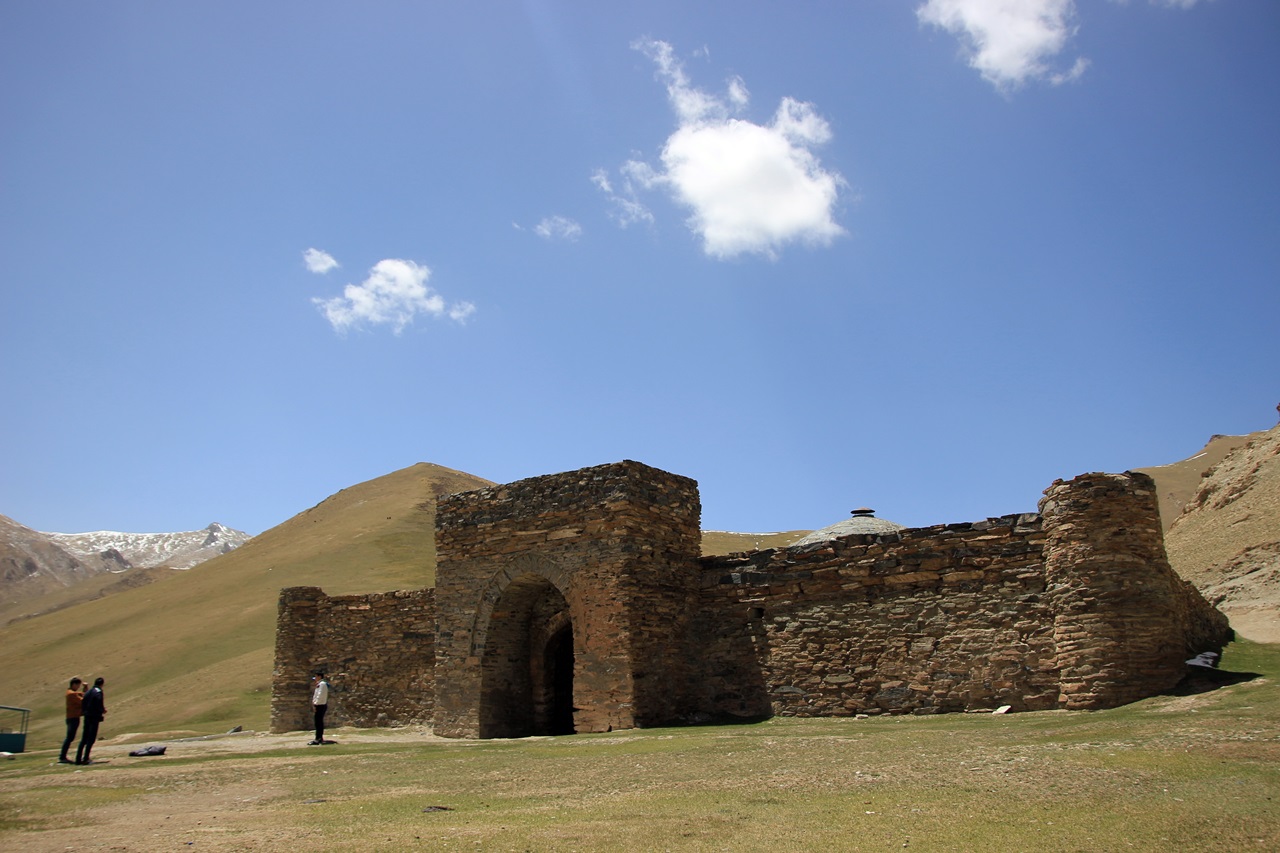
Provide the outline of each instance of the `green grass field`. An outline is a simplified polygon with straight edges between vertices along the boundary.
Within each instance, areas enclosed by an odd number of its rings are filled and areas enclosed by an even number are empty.
[[[507,741],[447,741],[411,730],[339,730],[337,746],[307,747],[305,735],[172,743],[164,759],[127,758],[125,744],[105,744],[97,752],[111,763],[79,771],[50,763],[57,754],[43,749],[0,764],[0,848],[10,850],[118,849],[293,850],[303,847],[344,850],[880,850],[951,851],[1280,850],[1280,647],[1237,642],[1228,649],[1223,669],[1258,673],[1261,677],[1205,693],[1157,697],[1110,711],[849,719],[776,719],[757,724],[645,730]]]

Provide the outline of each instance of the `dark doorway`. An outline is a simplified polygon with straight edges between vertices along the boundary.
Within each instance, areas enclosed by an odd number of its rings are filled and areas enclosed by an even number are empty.
[[[574,656],[572,627],[567,623],[550,638],[545,655],[545,681],[550,693],[547,733],[553,735],[574,734],[573,696]]]
[[[562,593],[544,577],[530,573],[514,579],[494,605],[484,646],[478,734],[486,738],[568,734],[574,733],[573,679],[574,675],[574,641],[568,606]]]

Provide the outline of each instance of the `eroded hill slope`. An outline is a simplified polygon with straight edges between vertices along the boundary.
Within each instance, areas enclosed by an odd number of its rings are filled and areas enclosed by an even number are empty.
[[[1165,545],[1172,565],[1227,614],[1237,632],[1254,641],[1280,642],[1280,426],[1255,434],[1207,471],[1195,495],[1169,527]]]

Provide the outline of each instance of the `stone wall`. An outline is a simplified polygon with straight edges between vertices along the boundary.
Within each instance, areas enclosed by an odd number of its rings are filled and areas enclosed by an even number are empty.
[[[533,665],[544,655],[557,625],[569,632],[572,651],[572,726],[575,731],[601,731],[670,722],[686,707],[694,660],[683,640],[697,590],[700,506],[695,482],[630,461],[463,493],[440,500],[437,509],[437,597],[439,625],[436,672],[436,731],[449,736],[512,736],[547,732],[550,722],[530,713],[534,705],[553,694],[554,674]]]
[[[279,604],[275,670],[273,674],[272,731],[306,730],[313,724],[309,682],[314,671],[326,672],[332,690],[325,724],[334,727],[345,725],[369,727],[430,723],[434,707],[434,655],[436,624],[433,589],[361,595],[327,596],[316,586],[283,589]]]
[[[708,663],[703,709],[715,715],[786,715],[809,716],[955,711],[1011,705],[1019,711],[1057,707],[1058,689],[1050,611],[1041,564],[1044,535],[1037,515],[1013,515],[972,524],[943,525],[886,535],[854,535],[821,545],[704,559],[704,601],[711,618],[702,623]]]
[[[1049,487],[1037,513],[839,539],[815,545],[700,559],[699,498],[695,482],[636,463],[622,462],[449,496],[438,504],[436,590],[330,597],[311,586],[281,592],[273,701],[273,730],[305,729],[311,724],[306,682],[311,671],[324,667],[334,683],[331,723],[369,726],[432,721],[438,735],[500,737],[649,726],[730,716],[934,713],[1010,706],[1015,710],[1107,708],[1158,693],[1178,683],[1192,654],[1221,648],[1231,637],[1227,620],[1167,565],[1153,483],[1144,474],[1087,474]]]
[[[1174,687],[1185,672],[1185,660],[1202,650],[1219,649],[1231,636],[1226,617],[1208,604],[1197,591],[1172,571],[1165,552],[1154,481],[1143,473],[1085,474],[1068,481],[1054,481],[1040,504],[1046,530],[1045,577],[1054,590],[1054,639],[1057,650],[1061,684],[1060,707],[1092,709],[1127,703]]]
[[[878,536],[854,535],[819,545],[703,559],[704,608],[711,618],[701,621],[697,645],[705,650],[706,670],[700,710],[713,715],[827,715],[946,712],[1011,706],[1012,710],[1113,707],[1169,689],[1183,676],[1187,657],[1222,646],[1231,635],[1225,618],[1168,567],[1151,478],[1131,474],[1089,474],[1049,487],[1040,514],[1004,516],[973,524],[943,525]]]

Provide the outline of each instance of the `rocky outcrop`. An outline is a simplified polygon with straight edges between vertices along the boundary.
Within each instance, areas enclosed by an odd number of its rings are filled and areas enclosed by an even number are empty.
[[[1256,435],[1206,472],[1198,491],[1166,533],[1166,546],[1173,569],[1193,583],[1228,616],[1240,635],[1261,642],[1280,642],[1280,426]]]
[[[76,556],[84,558],[113,556],[117,563],[130,567],[148,567],[163,566],[178,569],[186,569],[235,549],[251,538],[249,534],[215,522],[200,530],[170,533],[127,533],[108,531],[72,534],[58,533],[45,534],[49,539]]]

